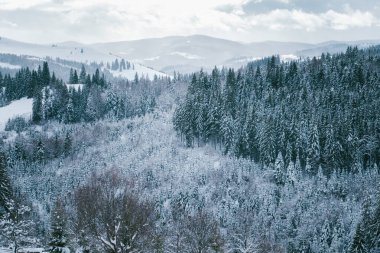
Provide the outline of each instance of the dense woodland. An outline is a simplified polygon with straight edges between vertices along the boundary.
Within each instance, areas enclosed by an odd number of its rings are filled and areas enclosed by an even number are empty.
[[[70,86],[66,86],[62,80],[56,78],[54,73],[50,74],[48,63],[44,62],[43,67],[30,71],[29,68],[22,69],[16,73],[14,77],[0,74],[0,99],[4,104],[24,97],[33,98],[33,112],[32,119],[33,123],[40,123],[41,121],[56,120],[66,123],[74,123],[84,121],[93,121],[107,117],[111,117],[119,119],[136,115],[142,115],[151,110],[155,105],[155,98],[160,89],[157,85],[153,87],[148,79],[136,77],[134,82],[120,81],[115,85],[111,87],[106,81],[104,76],[97,68],[93,75],[87,74],[83,64],[79,75],[76,70],[71,69],[69,80]],[[155,78],[156,83],[165,82],[161,79]],[[76,87],[70,84],[81,84]]]
[[[299,160],[303,169],[310,173],[316,174],[320,166],[327,173],[338,170],[356,171],[360,168],[371,168],[380,163],[380,47],[362,51],[355,48],[348,48],[345,54],[327,55],[300,62],[280,63],[274,56],[268,60],[264,69],[250,63],[246,68],[235,71],[214,69],[210,75],[202,72],[193,75],[185,100],[178,109],[174,117],[175,128],[182,135],[188,146],[192,146],[196,143],[210,142],[216,145],[222,145],[225,153],[252,159],[258,163],[268,165],[280,162],[286,166]]]
[[[156,78],[152,81],[138,77],[133,81],[108,82],[98,70],[92,76],[72,70],[69,79],[73,84],[81,83],[77,88],[70,88],[51,74],[47,63],[38,71],[20,70],[15,76],[1,77],[2,97],[6,103],[25,96],[33,97],[33,116],[30,122],[17,118],[9,122],[0,142],[0,245],[11,246],[15,251],[26,246],[43,247],[52,252],[134,252],[231,252],[235,253],[294,252],[380,252],[380,194],[379,189],[380,101],[379,86],[380,48],[365,49],[349,48],[345,54],[330,55],[299,62],[281,63],[277,56],[250,64],[239,70],[215,69],[210,75],[202,71],[189,77],[176,74],[174,78]],[[17,80],[39,80],[25,82],[23,91],[14,88]]]

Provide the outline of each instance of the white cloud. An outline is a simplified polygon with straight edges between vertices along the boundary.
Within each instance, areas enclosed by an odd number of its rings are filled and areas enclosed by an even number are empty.
[[[349,12],[345,13],[339,13],[332,10],[328,11],[322,15],[325,20],[326,20],[330,27],[337,30],[344,30],[355,27],[368,27],[379,24],[379,20],[369,12],[354,11],[350,10]]]
[[[343,10],[337,11],[333,9],[321,12],[306,11],[292,7],[294,0],[271,0],[285,4],[281,9],[264,10],[258,13],[245,11],[243,6],[252,0],[193,0],[189,1],[171,0],[115,0],[111,1],[103,0],[94,0],[88,1],[74,0],[0,0],[0,16],[9,23],[0,22],[3,35],[19,39],[37,42],[41,40],[51,42],[66,40],[76,40],[84,42],[126,40],[173,35],[180,35],[203,34],[237,40],[251,41],[260,38],[264,40],[267,39],[265,34],[272,34],[271,39],[276,38],[281,39],[285,32],[296,35],[300,34],[321,33],[326,30],[339,31],[346,31],[350,29],[363,27],[370,28],[379,26],[379,21],[372,11],[354,10],[348,4]],[[11,24],[18,24],[18,29],[10,29]],[[266,4],[266,0],[254,0],[262,4]]]
[[[28,9],[37,6],[50,3],[52,1],[50,0],[7,0],[0,0],[0,10],[9,10],[24,9]]]
[[[326,11],[328,12],[318,14],[306,12],[299,10],[278,9],[265,13],[257,15],[252,15],[248,17],[253,27],[259,26],[266,27],[273,30],[294,30],[292,29],[298,30],[315,31],[319,29],[325,29],[344,30],[357,27],[369,27],[379,25],[379,20],[369,12],[354,11],[350,10],[344,13],[340,13],[332,10]]]

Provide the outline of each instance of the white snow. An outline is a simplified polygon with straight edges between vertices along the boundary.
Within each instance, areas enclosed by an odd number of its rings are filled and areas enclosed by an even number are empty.
[[[178,55],[191,60],[202,59],[203,59],[203,57],[196,55],[191,54],[184,52],[175,51],[175,52],[170,53],[170,55]]]
[[[0,67],[2,68],[15,69],[19,69],[22,67],[18,65],[13,65],[8,63],[2,62],[0,62]]]
[[[0,248],[0,253],[12,253],[12,250],[7,248]]]
[[[77,43],[77,44],[64,43],[56,45],[43,45],[14,41],[3,37],[0,41],[0,53],[7,53],[21,55],[26,55],[34,57],[39,57],[44,58],[48,56],[54,59],[58,57],[63,59],[81,62],[89,62],[93,61],[97,62],[106,61],[111,61],[115,59],[115,57],[111,55],[96,50],[88,46]]]
[[[4,131],[6,124],[7,123],[9,119],[15,118],[16,116],[20,116],[25,118],[28,119],[30,118],[32,113],[32,109],[33,99],[24,98],[12,102],[8,105],[3,107],[0,107],[0,131]]]
[[[166,74],[155,70],[136,63],[132,63],[134,64],[134,69],[132,69],[132,68],[120,71],[118,70],[109,70],[109,71],[114,77],[118,77],[125,78],[129,80],[133,80],[135,77],[136,73],[138,74],[139,78],[148,76],[151,81],[155,75],[160,76],[169,76]]]
[[[280,58],[282,62],[288,62],[296,60],[300,59],[299,58],[298,56],[291,54],[287,54],[289,55],[281,55]]]
[[[213,166],[215,170],[221,169],[220,168],[221,166],[220,161],[215,161],[214,164],[214,166]]]
[[[45,248],[23,248],[19,249],[19,252],[22,253],[38,253],[36,252],[40,253],[45,252],[44,249]]]
[[[84,84],[66,84],[66,85],[68,89],[72,88],[76,90],[77,92],[79,89],[79,87],[82,91],[83,89]]]
[[[8,53],[20,55],[26,55],[31,59],[38,59],[47,57],[63,59],[80,62],[111,62],[118,58],[122,58],[120,55],[96,49],[91,46],[78,43],[70,42],[52,45],[44,45],[20,42],[4,38],[0,39],[0,53]],[[125,70],[121,72],[117,71],[109,71],[116,77],[125,77],[132,80],[137,72],[139,76],[148,74],[151,79],[155,74],[158,76],[167,76],[164,73],[151,69],[140,64],[136,61],[132,63],[136,66],[134,70]],[[153,61],[157,60],[161,57],[160,56],[148,57],[147,61]],[[126,54],[135,49],[129,47],[128,51],[124,52]],[[13,67],[8,64],[4,63],[4,66],[9,68]],[[198,56],[188,55],[189,58]],[[65,67],[65,64],[57,63]],[[16,68],[14,64],[14,68]]]
[[[160,56],[154,56],[156,57],[152,57],[144,59],[144,61],[154,61],[160,59]]]
[[[245,63],[254,61],[259,60],[263,59],[261,58],[263,57],[247,57],[243,58],[235,60],[236,63]]]

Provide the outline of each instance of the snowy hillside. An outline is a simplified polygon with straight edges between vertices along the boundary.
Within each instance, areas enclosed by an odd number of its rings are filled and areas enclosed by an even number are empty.
[[[17,116],[21,116],[27,119],[31,118],[33,99],[23,98],[22,99],[14,101],[8,105],[3,107],[0,107],[0,131],[3,131],[9,119],[15,118]]]
[[[189,73],[201,69],[210,70],[215,66],[240,67],[244,65],[251,59],[258,59],[272,55],[282,55],[286,56],[295,55],[294,60],[300,56],[315,56],[319,55],[323,52],[344,52],[349,45],[356,45],[363,47],[379,44],[379,41],[367,41],[341,42],[335,41],[316,44],[292,42],[264,41],[264,42],[243,43],[201,35],[194,35],[192,36],[177,36],[129,41],[93,44],[91,47],[103,52],[109,52],[164,72],[171,73],[175,70],[184,73]],[[285,62],[294,58],[286,57]]]
[[[44,58],[46,57],[57,58],[81,62],[98,62],[102,61],[113,60],[115,57],[102,52],[100,52],[84,45],[78,43],[74,44],[64,44],[66,43],[49,45],[26,43],[12,40],[5,38],[1,38],[0,43],[0,53],[7,53],[21,55],[26,55]]]
[[[153,79],[155,75],[160,76],[168,76],[168,75],[162,72],[157,71],[153,69],[143,66],[139,64],[134,64],[134,69],[126,69],[121,71],[119,70],[108,70],[114,77],[125,78],[129,80],[134,80],[136,74],[137,74],[139,78],[144,76],[144,78],[148,77],[148,79],[153,80]]]
[[[46,45],[19,42],[5,38],[0,39],[0,53],[9,53],[21,55],[27,55],[44,58],[48,56],[54,59],[58,57],[62,59],[86,63],[94,62],[103,63],[110,62],[116,59],[126,59],[140,68],[136,71],[121,73],[111,72],[115,77],[134,78],[136,73],[152,76],[156,75],[160,76],[163,72],[170,74],[177,70],[183,73],[190,73],[200,69],[211,70],[214,66],[241,67],[252,59],[258,59],[272,55],[283,55],[286,61],[296,59],[301,56],[306,57],[317,56],[324,52],[336,53],[345,51],[348,45],[356,45],[362,48],[378,44],[380,41],[364,41],[342,42],[334,41],[314,44],[291,42],[281,42],[271,41],[248,43],[243,43],[206,36],[195,35],[183,37],[179,36],[107,43],[89,44],[83,44],[75,42],[68,42]]]
[[[80,66],[75,66],[69,63],[55,62],[55,58],[81,63],[85,63],[89,64],[95,62],[99,64],[113,61],[116,59],[121,59],[122,57],[116,54],[110,53],[106,51],[102,51],[95,49],[90,46],[74,42],[69,42],[57,44],[47,45],[27,43],[12,40],[5,38],[0,38],[0,53],[5,54],[28,55],[27,60],[32,61],[39,61],[44,60],[49,56],[49,61],[53,61],[57,65],[66,70],[65,73],[71,68],[78,69],[79,71]],[[112,72],[113,76],[125,78],[133,80],[137,71],[139,76],[147,75],[152,79],[154,75],[161,76],[166,76],[166,74],[147,67],[137,62],[132,62],[135,66],[136,70],[130,70],[119,72]],[[14,69],[18,69],[23,66],[15,65],[6,62],[0,62],[0,68]]]
[[[5,62],[0,62],[0,68],[13,69],[19,69],[22,67],[18,65],[13,65]]]

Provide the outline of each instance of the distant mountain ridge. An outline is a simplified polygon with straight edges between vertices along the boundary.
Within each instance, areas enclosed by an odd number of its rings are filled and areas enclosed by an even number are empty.
[[[4,38],[0,39],[0,53],[9,53],[31,55],[40,57],[47,56],[82,62],[105,62],[113,60],[118,57],[170,74],[174,71],[178,71],[184,73],[190,73],[198,70],[202,68],[209,70],[216,66],[222,66],[239,68],[250,61],[275,54],[289,56],[284,58],[310,57],[317,56],[324,52],[335,53],[344,52],[348,46],[352,46],[367,47],[373,45],[380,44],[380,40],[340,41],[328,41],[316,44],[297,42],[289,42],[267,41],[260,42],[244,43],[202,35],[193,35],[191,36],[174,36],[159,38],[152,38],[137,40],[102,43],[86,44],[70,41],[48,45],[42,45],[20,42]]]
[[[342,42],[340,41],[329,41],[315,44],[298,42],[289,42],[267,41],[260,42],[244,43],[211,37],[203,35],[193,35],[191,36],[175,36],[159,38],[151,38],[138,40],[91,44],[91,46],[100,51],[114,53],[167,73],[175,71],[186,72],[198,71],[201,68],[208,70],[216,66],[239,67],[252,60],[276,54],[283,55],[294,55],[294,58],[318,56],[324,52],[336,53],[345,51],[348,46],[356,46],[363,47],[380,44],[380,40],[369,40]]]
[[[16,41],[7,38],[1,37],[0,42],[0,54],[12,54],[22,56],[20,59],[17,59],[17,65],[12,66],[12,62],[7,61],[7,57],[0,57],[0,69],[8,69],[26,67],[38,67],[38,62],[43,61],[49,61],[56,73],[64,72],[65,74],[59,77],[65,79],[70,68],[79,69],[78,64],[72,64],[66,65],[61,62],[57,58],[75,63],[81,63],[85,64],[87,68],[91,66],[94,61],[96,66],[102,69],[109,65],[117,59],[123,58],[109,52],[103,52],[96,49],[89,45],[87,45],[73,41],[49,44],[36,44]],[[144,76],[153,79],[155,75],[160,76],[166,76],[166,74],[147,67],[139,63],[131,63],[134,65],[129,69],[125,69],[118,71],[109,71],[112,76],[126,78],[131,80],[134,79],[136,72],[140,77]],[[61,65],[61,67],[57,72],[56,65]]]

